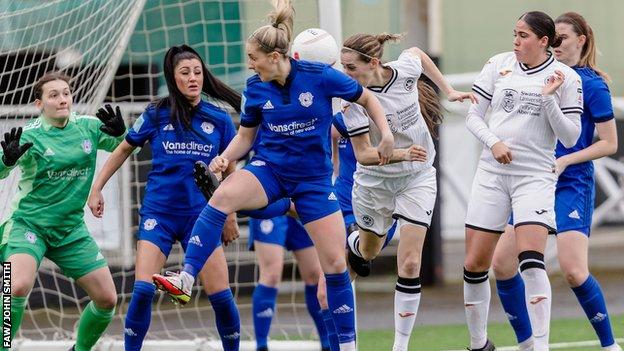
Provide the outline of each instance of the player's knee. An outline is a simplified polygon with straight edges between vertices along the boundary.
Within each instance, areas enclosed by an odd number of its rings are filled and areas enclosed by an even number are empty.
[[[229,189],[226,187],[219,187],[215,192],[211,198],[209,202],[211,206],[220,210],[226,213],[230,213],[238,209],[233,207],[237,202],[237,197],[234,193],[233,189]]]
[[[499,280],[505,280],[513,278],[516,274],[517,270],[517,265],[514,265],[507,262],[507,263],[503,260],[495,257],[492,263],[492,269],[494,273],[495,278]]]
[[[275,288],[278,286],[281,281],[281,276],[280,272],[274,270],[270,271],[265,270],[265,272],[261,272],[261,275],[259,281],[261,281],[263,285]]]
[[[377,250],[375,248],[369,247],[360,247],[360,252],[364,260],[371,260],[375,258],[378,254]]]
[[[110,310],[114,308],[117,302],[117,295],[115,291],[108,291],[104,293],[103,293],[95,299],[94,300],[95,305],[99,308],[102,309],[106,310]]]
[[[13,296],[20,297],[24,297],[28,296],[29,293],[32,288],[32,284],[31,282],[26,280],[27,279],[16,279],[14,277],[11,283],[11,295]]]
[[[563,273],[566,281],[567,281],[568,285],[572,287],[576,287],[582,285],[588,277],[589,273],[588,271],[580,267],[570,267],[562,266]]]
[[[401,276],[405,276],[410,277],[419,276],[420,270],[420,257],[415,255],[413,257],[409,257],[404,260],[399,265],[399,271],[401,274]]]
[[[464,264],[465,269],[471,272],[482,272],[488,270],[490,266],[490,262],[487,259],[475,257],[466,257]]]
[[[337,256],[326,260],[324,267],[325,267],[324,273],[332,274],[345,272],[347,267],[345,258],[342,256]]]

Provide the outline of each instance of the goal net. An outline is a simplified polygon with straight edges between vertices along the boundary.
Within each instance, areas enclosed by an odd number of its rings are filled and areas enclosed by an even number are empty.
[[[120,106],[127,124],[131,125],[151,100],[167,94],[162,69],[163,54],[173,45],[188,44],[198,51],[213,73],[240,92],[249,73],[244,52],[245,40],[254,29],[264,24],[271,3],[267,0],[62,0],[40,1],[0,1],[0,66],[0,132],[4,133],[14,126],[22,126],[40,113],[34,108],[31,91],[35,81],[46,71],[62,70],[72,76],[74,111],[91,115],[106,102]],[[102,349],[122,350],[123,323],[132,291],[138,214],[151,164],[151,154],[148,144],[141,152],[131,157],[104,189],[106,208],[104,220],[96,220],[85,207],[85,221],[108,261],[116,284],[119,297],[116,315],[101,342]],[[89,299],[74,281],[62,275],[54,264],[46,259],[42,265],[29,298],[26,314],[13,346],[16,350],[54,349],[65,350],[71,345],[79,315]],[[152,321],[144,349],[220,349],[212,308],[201,286],[195,286],[193,301],[183,308],[173,306],[165,296],[157,295],[153,305]],[[303,285],[296,272],[296,264],[290,255],[286,255],[284,275],[271,332],[272,340],[302,340],[297,349],[318,349],[317,335],[304,303]],[[241,224],[242,237],[226,248],[231,284],[240,312],[242,349],[255,349],[251,313],[251,295],[258,274],[253,253],[247,251],[247,230],[244,220]],[[318,0],[296,1],[295,32],[319,25]],[[19,180],[19,171],[14,171],[9,178],[0,181],[0,217],[10,215],[10,204]],[[178,245],[172,252],[165,269],[179,270],[183,255]],[[275,343],[271,349],[294,349],[294,344]],[[102,151],[98,158],[99,168],[108,154]]]

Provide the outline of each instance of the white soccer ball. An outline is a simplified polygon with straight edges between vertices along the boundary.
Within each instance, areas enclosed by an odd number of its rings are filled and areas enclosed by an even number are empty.
[[[338,61],[339,55],[339,48],[333,36],[324,30],[316,28],[311,28],[303,31],[297,35],[293,42],[291,52],[291,56],[298,60],[314,61],[332,65]]]

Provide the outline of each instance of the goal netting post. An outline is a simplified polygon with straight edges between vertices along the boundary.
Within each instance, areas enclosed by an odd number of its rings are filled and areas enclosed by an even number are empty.
[[[0,133],[22,125],[40,113],[33,106],[31,92],[34,82],[46,71],[61,70],[73,76],[74,111],[91,114],[106,102],[120,106],[129,126],[151,101],[167,93],[162,68],[162,60],[167,49],[173,45],[188,44],[199,52],[213,73],[240,91],[250,73],[247,69],[244,51],[245,40],[252,31],[264,24],[271,5],[268,0],[54,0],[50,1],[0,1],[0,88]],[[108,260],[119,296],[115,318],[98,346],[99,350],[123,350],[123,322],[132,292],[138,212],[151,164],[151,149],[147,146],[131,158],[104,189],[106,208],[104,220],[95,220],[87,209],[85,216],[89,229]],[[23,323],[13,344],[14,350],[67,350],[73,343],[75,328],[81,312],[89,299],[74,281],[62,275],[54,264],[46,259],[42,264],[29,300]],[[165,296],[158,295],[153,304],[151,325],[143,350],[220,350],[220,344],[214,323],[214,315],[206,294],[200,286],[196,286],[192,302],[182,308],[173,306]],[[304,302],[303,283],[297,273],[296,262],[288,253],[285,258],[285,270],[271,331],[271,350],[316,350],[320,348],[315,329]],[[251,312],[251,296],[258,274],[255,256],[247,250],[247,226],[241,221],[241,238],[226,248],[231,284],[240,310],[242,350],[255,350]],[[296,9],[295,32],[320,25],[320,3],[316,0],[294,0]],[[16,171],[8,178],[0,181],[0,217],[5,218],[10,212],[10,201],[16,190],[20,172]],[[179,270],[183,255],[177,245],[172,252],[165,269]],[[99,155],[98,168],[105,162],[107,152]]]

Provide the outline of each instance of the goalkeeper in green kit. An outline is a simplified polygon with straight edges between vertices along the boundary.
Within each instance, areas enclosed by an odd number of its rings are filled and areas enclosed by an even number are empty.
[[[76,342],[72,350],[90,350],[110,323],[114,314],[117,296],[112,277],[106,261],[84,223],[84,206],[88,196],[95,170],[97,149],[112,151],[123,140],[126,130],[119,108],[115,111],[108,105],[97,112],[97,118],[71,113],[72,95],[68,76],[58,72],[44,74],[34,86],[35,104],[42,114],[28,123],[24,128],[14,128],[0,139],[1,148],[0,178],[6,178],[14,168],[20,167],[21,173],[19,191],[13,201],[11,214],[0,225],[1,242],[0,253],[2,260],[12,263],[11,289],[12,299],[11,307],[12,317],[11,338],[15,336],[22,320],[28,295],[34,284],[39,266],[43,258],[47,257],[59,266],[64,275],[74,279],[87,293],[91,300],[82,312],[77,328]]]

